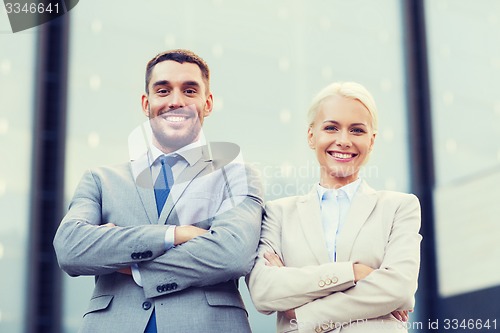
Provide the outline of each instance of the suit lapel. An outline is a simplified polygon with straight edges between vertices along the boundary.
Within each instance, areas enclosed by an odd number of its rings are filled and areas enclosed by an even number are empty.
[[[153,183],[148,161],[146,153],[136,160],[131,161],[131,171],[134,183],[143,206],[148,217],[149,223],[156,223],[157,219],[156,203],[154,193],[153,187]]]
[[[305,238],[317,260],[320,264],[329,262],[330,261],[325,244],[325,238],[321,220],[321,210],[317,193],[316,187],[314,187],[309,194],[303,197],[303,199],[297,202],[297,207],[299,215],[299,219],[303,232]]]
[[[338,262],[349,261],[353,245],[360,230],[372,212],[376,204],[377,200],[376,192],[363,181],[360,186],[357,192],[354,196],[347,216],[347,220],[341,232],[337,238],[336,253]]]

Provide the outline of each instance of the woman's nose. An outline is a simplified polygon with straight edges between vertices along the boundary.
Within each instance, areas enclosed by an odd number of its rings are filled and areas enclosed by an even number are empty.
[[[345,131],[341,131],[338,136],[336,140],[336,142],[337,146],[346,147],[350,147],[351,143],[350,139],[349,138],[349,133]]]

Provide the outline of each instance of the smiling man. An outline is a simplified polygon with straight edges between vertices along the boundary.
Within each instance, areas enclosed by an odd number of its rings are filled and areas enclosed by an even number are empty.
[[[169,153],[185,146],[197,140],[199,135],[204,118],[212,113],[213,97],[209,89],[209,73],[208,68],[200,58],[192,57],[199,63],[185,62],[178,62],[174,60],[161,60],[168,57],[160,55],[148,62],[146,77],[146,92],[142,97],[142,105],[144,113],[151,119],[151,125],[154,135],[154,144],[165,153]],[[182,57],[170,57],[181,61]]]
[[[146,88],[141,100],[143,113],[149,118],[151,137],[144,153],[131,161],[118,166],[97,168],[86,172],[78,186],[69,209],[55,236],[54,245],[61,268],[71,276],[92,275],[96,277],[96,284],[88,309],[84,315],[80,332],[250,332],[246,311],[238,290],[238,279],[248,273],[253,265],[259,238],[262,211],[261,184],[254,172],[241,162],[238,145],[230,143],[206,143],[201,129],[205,117],[211,114],[214,100],[209,87],[209,69],[204,60],[188,50],[172,50],[158,55],[148,62],[146,69]]]

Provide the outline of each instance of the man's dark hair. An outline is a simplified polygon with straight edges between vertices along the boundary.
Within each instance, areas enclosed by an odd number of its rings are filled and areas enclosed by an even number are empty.
[[[192,63],[196,64],[200,69],[207,89],[207,94],[209,91],[209,85],[210,73],[209,68],[206,62],[200,57],[193,52],[188,50],[182,49],[177,49],[164,52],[157,55],[147,63],[146,69],[145,80],[145,90],[148,95],[149,93],[149,87],[148,87],[151,77],[152,72],[155,65],[161,62],[169,60],[177,62],[181,64],[185,62]]]

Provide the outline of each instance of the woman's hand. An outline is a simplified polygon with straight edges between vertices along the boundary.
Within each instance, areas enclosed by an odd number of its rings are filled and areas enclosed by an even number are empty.
[[[296,319],[295,310],[293,309],[289,309],[291,310],[288,310],[284,312],[284,316],[289,320]]]
[[[353,264],[353,269],[355,278],[355,282],[357,282],[367,277],[370,273],[374,271],[375,270],[366,265],[362,264]],[[392,314],[395,318],[403,322],[407,322],[409,318],[409,312],[411,312],[414,310],[400,310],[396,311],[393,311]]]
[[[374,269],[368,266],[363,264],[355,263],[354,265],[353,263],[354,281],[355,283],[367,277]]]
[[[268,251],[264,255],[265,260],[266,258],[266,266],[284,267],[285,266],[280,258],[276,253]]]
[[[355,279],[355,283],[367,277],[374,269],[366,265],[357,263],[353,264],[353,268]],[[280,257],[274,252],[269,251],[263,254],[266,261],[266,266],[282,267],[286,267],[285,266]],[[395,318],[403,322],[407,322],[409,318],[409,312],[413,312],[413,310],[400,310],[396,311],[393,311],[392,314]],[[289,320],[296,319],[295,311],[294,309],[290,309],[284,312],[284,316]]]
[[[393,311],[391,314],[397,319],[403,322],[407,322],[409,319],[409,313],[414,311],[412,310],[399,310],[397,311]]]
[[[282,267],[286,267],[285,266],[280,258],[276,253],[268,251],[264,255],[265,260],[266,258],[266,266]],[[295,310],[293,309],[289,309],[283,313],[285,317],[289,320],[296,319]]]

